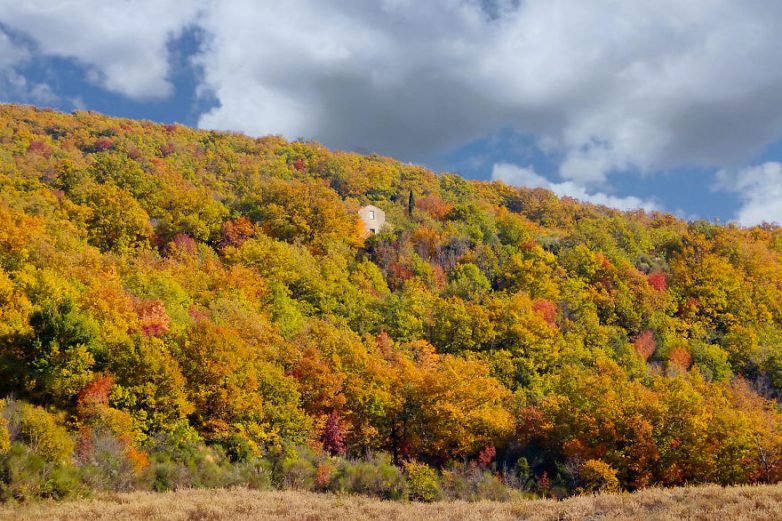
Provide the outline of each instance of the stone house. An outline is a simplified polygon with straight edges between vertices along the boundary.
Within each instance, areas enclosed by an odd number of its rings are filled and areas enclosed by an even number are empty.
[[[359,210],[358,213],[362,221],[367,232],[374,234],[379,232],[381,228],[385,225],[385,212],[381,209],[373,205],[366,205]]]

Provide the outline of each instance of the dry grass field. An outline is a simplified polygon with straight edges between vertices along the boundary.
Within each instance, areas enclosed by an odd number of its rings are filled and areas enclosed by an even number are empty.
[[[31,521],[45,520],[78,521],[184,520],[188,521],[253,520],[351,521],[356,520],[498,521],[513,520],[704,520],[782,520],[782,485],[722,488],[717,486],[667,489],[651,489],[632,494],[575,497],[561,501],[545,500],[527,500],[511,502],[445,502],[430,504],[392,502],[353,496],[339,496],[289,491],[258,492],[243,489],[223,490],[189,490],[170,493],[143,493],[113,494],[94,499],[55,503],[39,503],[0,507],[0,521]]]

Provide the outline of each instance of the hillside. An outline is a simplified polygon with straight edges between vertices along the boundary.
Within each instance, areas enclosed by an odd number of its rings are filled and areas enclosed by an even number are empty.
[[[98,521],[168,521],[273,520],[348,521],[369,519],[406,521],[415,520],[440,521],[574,521],[594,519],[613,521],[642,519],[652,521],[712,521],[716,519],[729,519],[738,521],[779,519],[782,515],[782,489],[778,486],[754,486],[730,487],[705,486],[692,488],[650,489],[632,494],[584,496],[559,501],[547,500],[531,500],[511,502],[444,502],[432,504],[391,502],[361,497],[347,497],[291,491],[279,492],[256,492],[238,489],[205,491],[193,490],[159,494],[141,493],[115,494],[98,499],[0,508],[0,520],[27,521],[88,519]]]
[[[704,483],[775,483],[782,478],[782,280],[782,230],[768,225],[749,229],[681,220],[665,214],[625,213],[554,197],[551,193],[441,175],[383,157],[330,151],[317,144],[189,129],[78,112],[71,115],[9,105],[0,106],[0,397],[5,396],[0,423],[0,492],[3,498],[61,497],[93,490],[113,491],[244,485],[369,494],[392,499],[505,499],[524,492],[562,497],[571,493]],[[369,202],[385,212],[387,225],[374,235],[363,229],[357,211]]]

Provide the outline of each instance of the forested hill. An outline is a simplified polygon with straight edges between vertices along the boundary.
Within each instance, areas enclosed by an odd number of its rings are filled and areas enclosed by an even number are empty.
[[[112,439],[130,461],[123,472],[140,474],[156,462],[194,458],[198,451],[224,451],[234,464],[264,456],[291,465],[305,452],[356,457],[384,453],[408,469],[443,469],[471,462],[525,488],[540,491],[668,485],[703,482],[738,483],[782,480],[782,417],[777,400],[782,391],[782,229],[767,226],[748,229],[680,220],[666,214],[624,213],[553,196],[550,192],[468,180],[379,157],[331,151],[320,145],[111,118],[83,111],[68,115],[25,107],[0,105],[0,394],[8,396],[0,426],[0,453],[32,451],[52,465],[96,465],[95,447]],[[356,211],[369,202],[385,211],[388,225],[375,235],[366,235]],[[43,446],[36,429],[49,429]]]

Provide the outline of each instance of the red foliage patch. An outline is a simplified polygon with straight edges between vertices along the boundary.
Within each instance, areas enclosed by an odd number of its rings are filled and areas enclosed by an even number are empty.
[[[175,148],[173,144],[171,143],[167,143],[160,146],[160,153],[165,157],[171,155],[175,152]]]
[[[134,470],[137,474],[141,474],[149,465],[150,461],[148,455],[144,452],[133,447],[128,444],[126,451],[126,455],[133,466]]]
[[[375,341],[378,348],[381,353],[386,357],[390,356],[392,353],[392,339],[385,330],[382,330],[376,337]]]
[[[388,268],[389,284],[393,290],[398,289],[406,281],[412,278],[413,274],[412,270],[397,261],[393,261]]]
[[[542,315],[545,321],[552,327],[556,327],[557,306],[551,301],[544,299],[536,299],[533,304],[533,310]]]
[[[453,207],[453,205],[444,201],[438,196],[434,194],[430,194],[419,198],[416,201],[416,207],[430,214],[435,220],[441,220],[449,214]]]
[[[687,297],[684,301],[680,303],[677,313],[678,316],[691,316],[698,313],[700,306],[700,302],[698,298],[692,297]]]
[[[496,457],[496,448],[493,446],[487,446],[479,453],[478,460],[478,464],[480,468],[485,469],[489,467]]]
[[[298,159],[293,162],[293,167],[298,171],[303,171],[305,167],[305,163],[303,159]]]
[[[667,278],[665,272],[655,272],[648,275],[647,280],[650,286],[657,291],[663,291],[667,290]]]
[[[442,267],[438,264],[432,264],[433,272],[433,283],[434,287],[438,289],[442,289],[446,287],[447,281],[447,275]]]
[[[596,252],[595,257],[596,261],[600,264],[601,268],[606,269],[612,268],[612,264],[608,258],[604,256],[601,252]]]
[[[86,385],[80,392],[77,397],[77,407],[80,409],[90,409],[95,407],[108,405],[109,396],[114,383],[113,377],[109,375],[98,377]]]
[[[191,306],[188,311],[188,315],[197,322],[205,321],[205,320],[209,319],[209,315],[208,311],[200,310],[193,306]]]
[[[688,370],[692,362],[692,358],[690,352],[686,348],[680,347],[676,347],[671,353],[669,358],[670,362],[677,365],[683,369]]]
[[[44,142],[39,140],[34,140],[36,141],[31,141],[28,147],[28,153],[36,153],[42,155],[47,158],[49,157],[50,153],[47,146]]]
[[[157,337],[161,336],[169,331],[169,325],[171,320],[167,313],[163,302],[159,300],[149,300],[140,302],[136,306],[136,311],[140,318],[141,328],[144,335]]]
[[[340,417],[338,411],[332,411],[329,415],[322,436],[323,448],[333,456],[345,454],[344,431],[340,423]]]
[[[106,138],[99,138],[94,142],[92,147],[95,152],[101,152],[110,150],[114,148],[114,141],[110,139]]]
[[[550,494],[552,484],[547,472],[544,471],[538,482],[538,486],[539,492],[546,496]]]
[[[228,247],[238,247],[254,235],[254,228],[252,222],[245,217],[240,217],[235,220],[226,222],[223,224],[220,242],[219,245],[221,249]]]
[[[325,489],[331,481],[334,469],[331,464],[326,463],[322,463],[317,466],[316,473],[316,484],[319,489]]]
[[[653,332],[650,330],[646,330],[633,340],[633,345],[636,351],[643,358],[648,361],[656,349],[656,341]]]
[[[94,443],[92,431],[89,427],[82,426],[77,435],[75,452],[76,456],[79,460],[84,461],[88,459],[94,450]]]
[[[180,233],[175,235],[169,244],[167,249],[171,252],[179,252],[191,255],[195,254],[197,251],[197,241],[188,235],[183,233]]]

